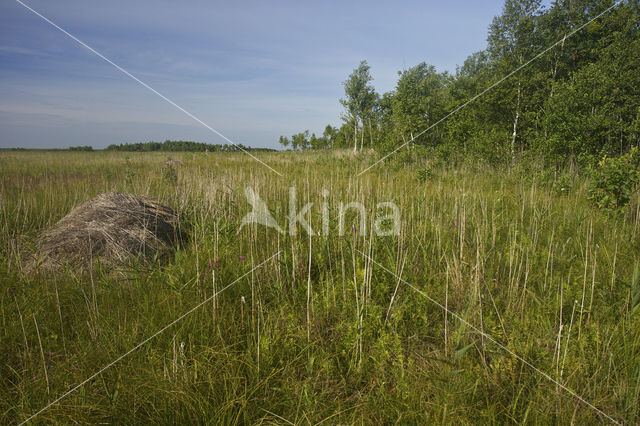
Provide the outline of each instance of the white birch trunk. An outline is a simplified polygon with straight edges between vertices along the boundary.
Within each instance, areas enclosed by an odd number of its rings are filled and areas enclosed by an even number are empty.
[[[354,117],[354,153],[358,152],[357,151],[357,146],[358,142],[357,135],[357,128],[358,126],[357,117]]]
[[[519,117],[520,102],[521,94],[521,84],[519,81],[518,83],[517,102],[516,106],[512,137],[511,142],[511,151],[512,161],[515,157],[515,143],[517,135],[517,128]]]

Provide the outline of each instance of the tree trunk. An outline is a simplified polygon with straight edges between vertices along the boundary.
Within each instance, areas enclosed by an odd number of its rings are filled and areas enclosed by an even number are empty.
[[[558,66],[559,58],[564,52],[564,47],[566,39],[566,33],[563,38],[561,46],[560,51],[556,56],[555,58],[555,62],[552,74],[552,80],[550,93],[549,98],[552,98],[554,94],[554,90],[555,86],[557,72]]]
[[[511,152],[512,160],[516,159],[515,158],[515,143],[517,135],[517,128],[519,117],[520,102],[521,94],[521,84],[522,83],[518,82],[517,101],[514,120],[512,137],[511,142]]]
[[[357,142],[358,144],[357,135],[357,125],[358,127],[357,117],[354,117],[354,153],[358,152],[357,151]]]

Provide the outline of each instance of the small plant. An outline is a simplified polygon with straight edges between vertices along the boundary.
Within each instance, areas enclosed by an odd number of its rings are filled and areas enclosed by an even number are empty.
[[[637,310],[639,310],[640,302],[640,272],[639,265],[637,262],[634,269],[633,277],[631,282],[630,291],[631,300],[630,311],[633,314]]]
[[[163,168],[162,176],[164,181],[171,185],[173,185],[177,184],[178,177],[176,169],[172,166],[168,165]]]
[[[567,174],[561,174],[553,183],[553,188],[555,192],[559,195],[566,195],[571,191],[573,182],[571,176]]]
[[[589,167],[589,173],[591,180],[589,191],[589,199],[596,204],[599,208],[613,210],[623,207],[629,203],[631,196],[637,189],[640,176],[640,171],[638,168],[638,159],[640,155],[635,147],[629,153],[622,156],[609,158],[605,156],[594,166]]]
[[[422,168],[417,170],[417,178],[420,183],[424,183],[427,181],[432,179],[434,175],[433,170],[430,168]]]
[[[125,186],[128,186],[132,184],[135,177],[135,173],[132,169],[129,157],[126,157],[125,160],[126,164],[125,175]]]

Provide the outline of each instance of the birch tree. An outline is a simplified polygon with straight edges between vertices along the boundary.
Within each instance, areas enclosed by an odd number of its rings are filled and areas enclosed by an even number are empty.
[[[496,66],[497,76],[506,75],[510,72],[525,64],[527,60],[531,59],[539,47],[539,42],[536,38],[537,26],[537,18],[540,12],[541,0],[506,0],[503,10],[502,15],[495,17],[489,29],[488,44],[488,49]],[[518,72],[513,83],[500,87],[507,90],[504,97],[511,105],[512,127],[510,146],[511,158],[515,158],[516,140],[518,136],[518,126],[522,111],[523,95],[524,72]]]
[[[365,119],[373,109],[377,98],[374,87],[371,84],[372,78],[370,72],[370,67],[364,59],[347,79],[343,83],[345,91],[345,98],[340,99],[340,103],[345,107],[345,113],[342,119],[352,124],[354,132],[354,152],[358,152],[358,133],[361,122],[362,124],[362,132],[364,132]],[[361,136],[362,141],[361,146],[365,142],[363,133]]]

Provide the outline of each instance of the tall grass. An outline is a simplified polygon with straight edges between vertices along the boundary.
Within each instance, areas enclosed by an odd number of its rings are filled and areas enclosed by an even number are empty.
[[[178,154],[177,180],[163,172],[164,155],[148,153],[0,153],[0,322],[0,423],[20,422],[199,303],[209,302],[37,417],[35,422],[192,423],[305,423],[443,422],[591,423],[607,419],[402,283],[404,279],[620,422],[633,423],[640,419],[640,336],[637,282],[631,281],[640,246],[636,216],[604,214],[588,205],[585,179],[572,173],[570,189],[558,191],[544,174],[466,166],[455,167],[385,164],[357,178],[357,173],[373,161],[373,154],[353,158],[348,152],[259,154],[261,159],[285,175],[281,178],[242,154]],[[167,262],[138,266],[122,275],[97,268],[80,277],[72,271],[37,275],[24,273],[25,260],[39,232],[55,223],[77,204],[104,191],[122,191],[153,196],[179,210],[191,238]],[[322,231],[322,206],[325,201],[330,213],[329,234],[310,236],[299,227],[295,236],[256,224],[238,231],[241,220],[251,209],[243,193],[250,185],[268,205],[282,229],[288,229],[289,187],[296,186],[298,208],[311,201],[312,228]],[[377,202],[396,202],[402,214],[399,236],[379,237],[372,232]],[[366,230],[353,210],[348,213],[345,236],[338,236],[338,204],[358,201],[367,206]],[[215,293],[278,251],[277,259],[259,268],[211,300]],[[396,277],[377,266],[367,256],[394,272]]]

